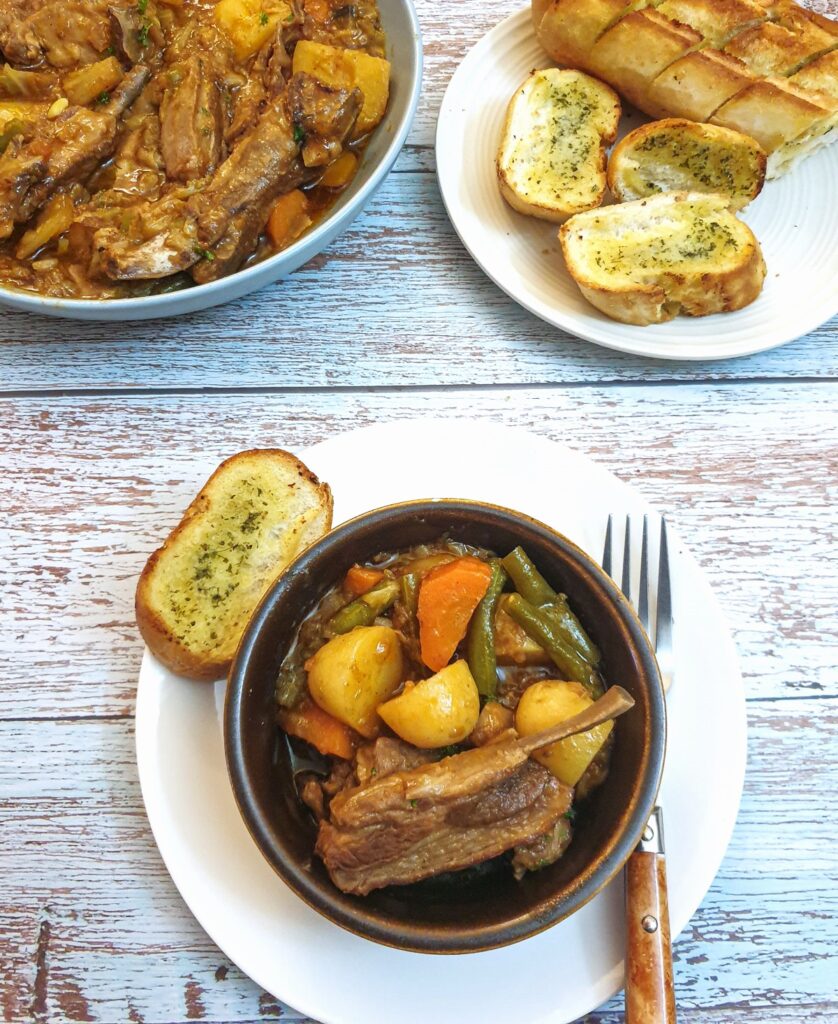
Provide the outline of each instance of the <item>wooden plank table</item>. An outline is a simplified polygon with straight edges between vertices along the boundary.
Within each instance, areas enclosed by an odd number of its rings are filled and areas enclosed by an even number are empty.
[[[668,514],[707,571],[730,618],[742,659],[749,704],[749,768],[739,823],[721,872],[675,949],[679,1017],[695,1024],[782,1024],[838,1021],[838,885],[833,826],[838,814],[835,742],[838,696],[835,649],[838,320],[780,350],[724,363],[666,363],[612,353],[560,334],[513,305],[471,262],[446,219],[433,174],[433,127],[444,86],[469,46],[519,2],[418,1],[428,62],[422,106],[408,144],[386,186],[348,233],[293,278],[234,304],[176,321],[114,326],[77,324],[0,312],[0,646],[0,1008],[8,1022],[242,1022],[301,1018],[250,981],[207,938],[180,899],[156,851],[140,798],[133,749],[134,696],[142,646],[133,624],[132,599],[137,572],[216,461],[238,449],[264,444],[297,449],[358,425],[421,416],[498,420],[568,442],[632,483]],[[623,1018],[618,999],[588,1016],[590,1024],[614,1024]]]

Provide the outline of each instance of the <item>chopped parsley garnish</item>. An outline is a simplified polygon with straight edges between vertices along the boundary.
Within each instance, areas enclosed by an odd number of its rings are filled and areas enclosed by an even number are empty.
[[[294,126],[293,138],[295,142],[301,145],[305,142],[306,136],[304,130],[298,125]]]
[[[259,16],[259,21],[262,26],[268,25],[269,21],[269,17],[267,12],[262,11]]]
[[[148,5],[148,0],[138,0],[137,5],[138,10],[141,15],[145,15]]]
[[[151,26],[150,22],[146,21],[137,31],[137,39],[141,47],[146,47],[149,42],[149,34]]]
[[[210,262],[214,261],[216,257],[214,253],[211,250],[196,246],[193,251],[200,258]]]
[[[110,95],[108,91],[103,91],[96,97],[96,103],[100,105],[106,105],[110,100]]]

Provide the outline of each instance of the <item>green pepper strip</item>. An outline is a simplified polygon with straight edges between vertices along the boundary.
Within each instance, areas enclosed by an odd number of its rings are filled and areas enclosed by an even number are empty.
[[[399,593],[399,585],[396,580],[387,579],[339,610],[328,622],[328,628],[335,634],[346,633],[359,626],[369,626],[374,622],[375,618],[392,605]]]
[[[524,630],[533,639],[545,650],[566,678],[581,683],[593,694],[601,688],[598,675],[594,669],[566,642],[546,610],[537,608],[518,594],[511,594],[507,600],[505,610]]]
[[[523,548],[518,546],[502,560],[503,566],[511,578],[516,590],[525,600],[538,607],[556,600],[557,594],[550,586],[527,555]]]
[[[467,662],[480,694],[493,699],[496,693],[498,680],[495,647],[495,633],[494,620],[499,599],[508,577],[500,561],[494,558],[490,563],[492,574],[487,591],[477,606],[470,623],[467,635]]]

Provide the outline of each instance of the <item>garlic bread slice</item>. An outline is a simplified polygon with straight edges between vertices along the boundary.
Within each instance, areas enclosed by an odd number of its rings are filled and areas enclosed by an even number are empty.
[[[765,179],[767,156],[756,141],[736,131],[718,126],[702,124],[679,118],[670,118],[645,124],[626,135],[612,150],[607,169],[608,186],[618,201],[627,202],[663,192],[677,191],[717,193],[727,196],[732,209],[741,209],[760,193]]]
[[[243,452],[228,459],[217,468],[162,546],[151,555],[139,579],[135,603],[137,622],[142,636],[155,656],[174,672],[196,679],[213,680],[225,675],[249,619],[265,592],[290,562],[308,546],[330,530],[332,515],[331,490],[292,455],[277,448]]]
[[[586,299],[609,317],[628,324],[646,325],[670,320],[679,313],[700,316],[742,308],[758,297],[766,274],[760,246],[750,229],[730,212],[728,201],[724,196],[672,192],[575,215],[560,228],[559,236],[567,267]]]
[[[498,181],[502,196],[516,211],[548,221],[559,222],[578,212],[594,208],[602,202],[605,190],[606,147],[615,139],[620,115],[619,98],[610,87],[580,71],[551,68],[532,72],[510,101],[496,162]]]

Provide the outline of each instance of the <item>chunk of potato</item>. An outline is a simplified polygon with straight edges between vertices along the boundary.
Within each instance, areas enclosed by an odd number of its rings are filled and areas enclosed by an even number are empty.
[[[477,723],[480,710],[480,702],[477,687],[466,662],[461,660],[442,669],[430,678],[414,683],[406,683],[403,693],[377,708],[379,715],[401,739],[421,749],[432,749],[460,742],[470,735]]]
[[[355,137],[365,134],[374,128],[383,118],[388,101],[389,89],[390,63],[384,59],[372,56],[360,50],[347,50],[307,40],[300,40],[293,52],[292,73],[306,72],[328,86],[347,89],[358,87],[363,95],[363,105],[357,119],[354,131]]]
[[[348,633],[334,637],[310,658],[306,664],[308,684],[312,698],[323,710],[368,738],[374,738],[381,728],[376,709],[395,692],[402,680],[403,657],[400,640],[394,630],[385,626],[357,627]]]
[[[291,20],[293,16],[290,4],[284,0],[219,0],[214,9],[215,22],[225,33],[231,41],[237,60],[244,61],[260,49],[274,36],[278,24],[282,21]]]
[[[522,736],[535,734],[576,715],[591,705],[593,701],[581,684],[574,682],[547,680],[532,684],[524,692],[518,704],[515,722],[518,733]],[[574,787],[608,737],[613,727],[613,721],[608,721],[586,732],[567,737],[531,755],[546,767],[563,783]]]

